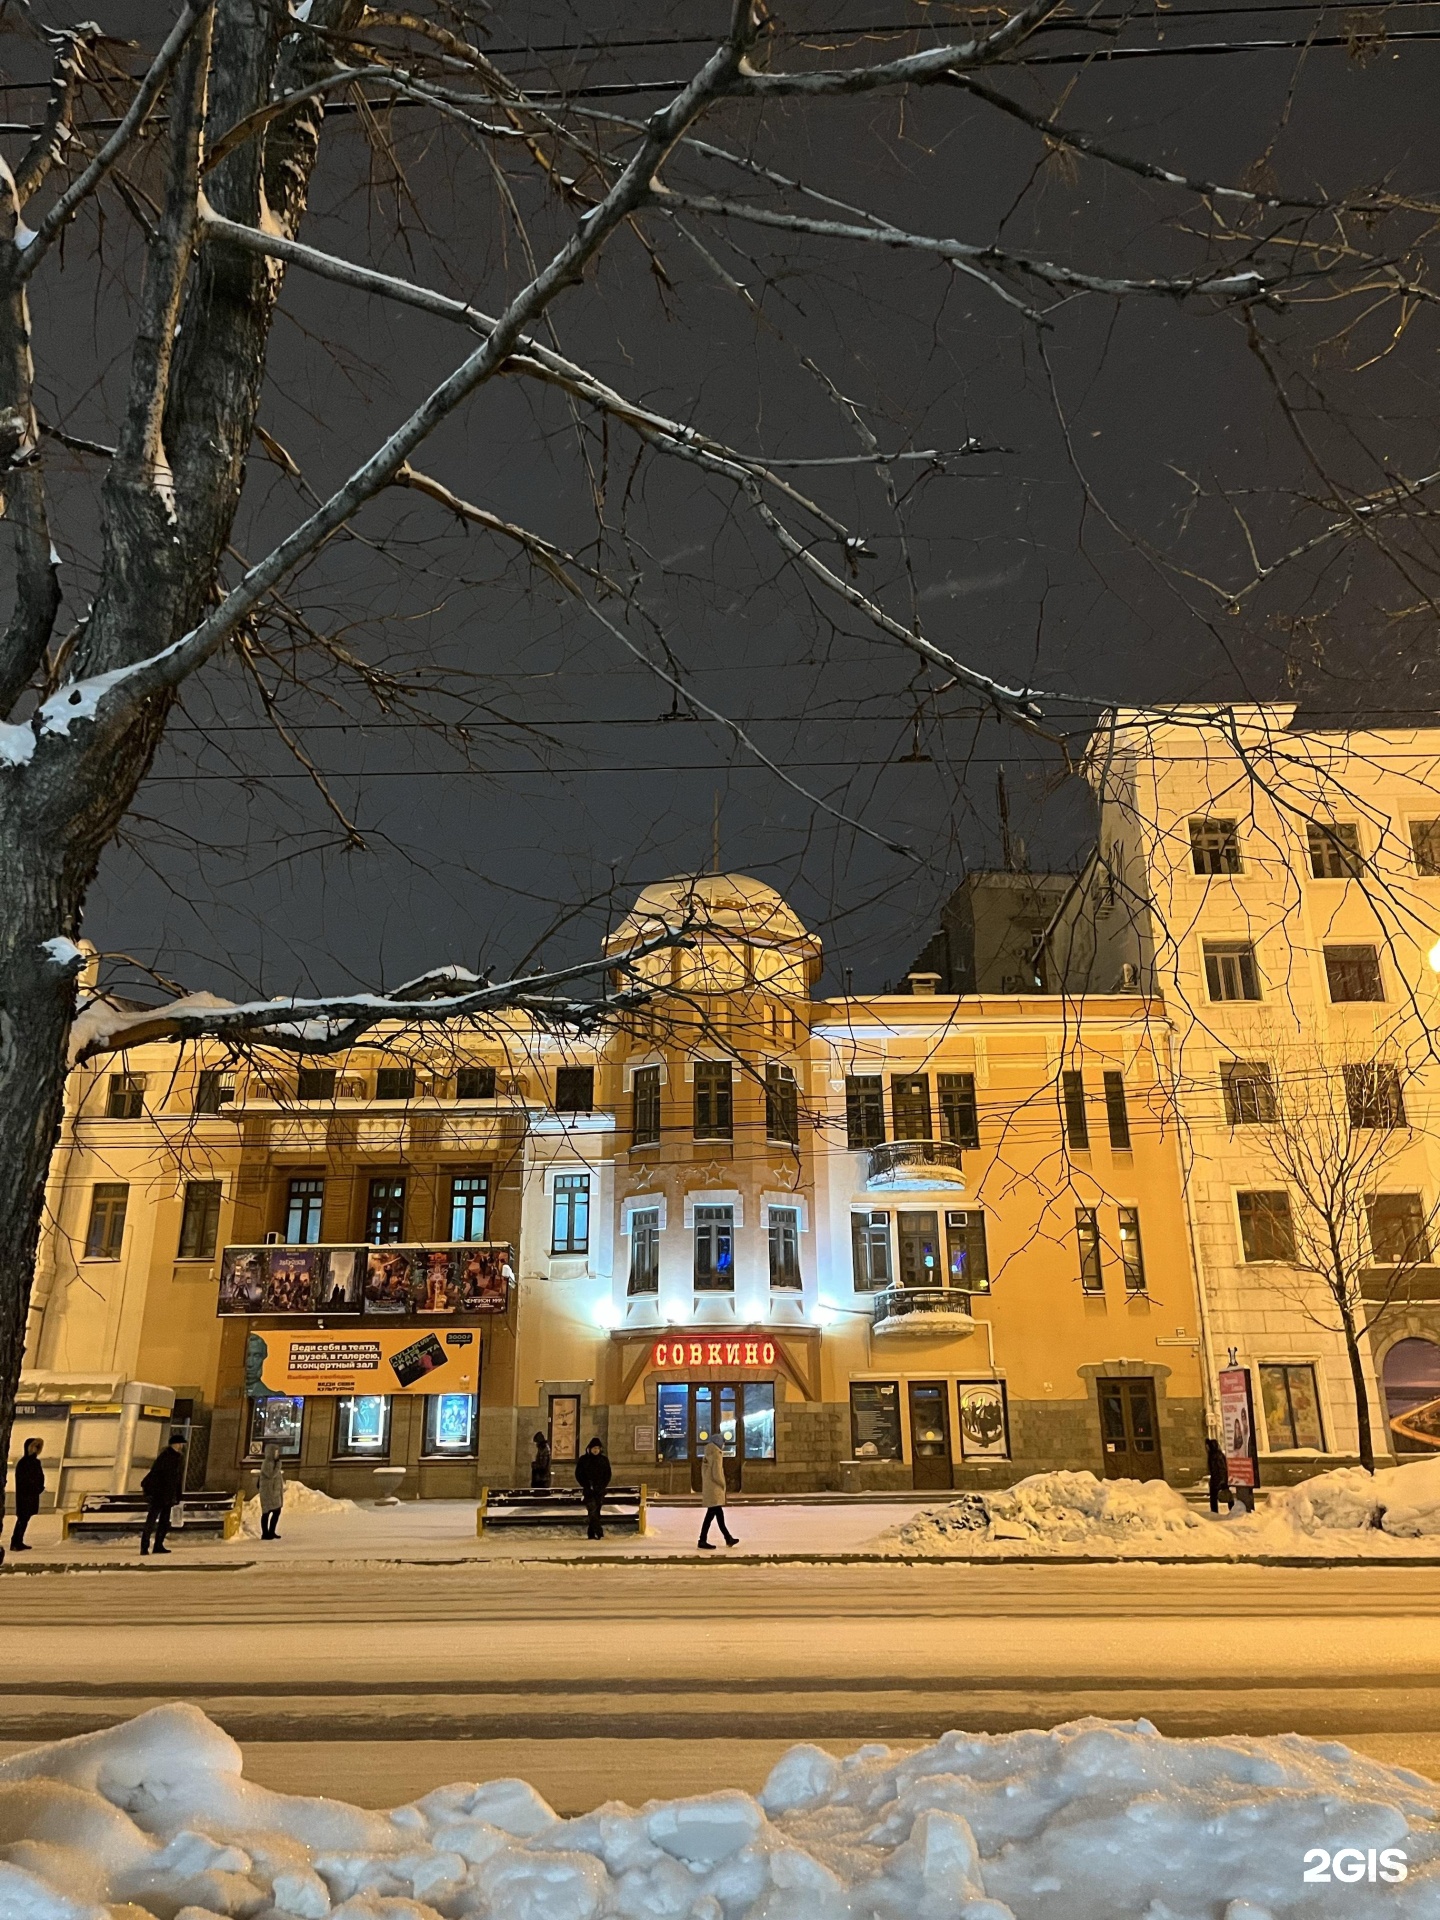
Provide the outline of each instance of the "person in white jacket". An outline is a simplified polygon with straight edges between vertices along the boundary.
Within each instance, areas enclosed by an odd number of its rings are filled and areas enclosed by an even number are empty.
[[[738,1544],[737,1537],[731,1534],[726,1523],[724,1508],[727,1492],[724,1454],[717,1435],[712,1434],[705,1448],[701,1472],[701,1492],[707,1504],[698,1543],[700,1550],[715,1550],[714,1543],[708,1538],[712,1522],[717,1522],[727,1547]]]

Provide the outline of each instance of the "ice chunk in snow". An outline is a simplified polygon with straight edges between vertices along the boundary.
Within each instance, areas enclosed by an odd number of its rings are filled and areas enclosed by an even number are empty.
[[[826,1797],[832,1791],[839,1773],[839,1765],[835,1758],[817,1746],[803,1744],[792,1748],[773,1768],[760,1795],[761,1806],[771,1816],[813,1803]]]
[[[650,1840],[673,1856],[692,1863],[712,1864],[730,1857],[758,1835],[765,1817],[755,1800],[741,1792],[723,1791],[715,1794],[661,1804],[647,1815],[646,1830]]]

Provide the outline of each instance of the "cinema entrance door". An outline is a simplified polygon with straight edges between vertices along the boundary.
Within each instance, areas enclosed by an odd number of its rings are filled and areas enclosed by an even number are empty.
[[[775,1461],[775,1385],[773,1381],[735,1380],[710,1380],[693,1382],[657,1382],[656,1422],[657,1454],[661,1463],[689,1465],[691,1490],[699,1492],[701,1463],[712,1433],[718,1435],[725,1457],[727,1487],[733,1492],[742,1488],[745,1461]]]

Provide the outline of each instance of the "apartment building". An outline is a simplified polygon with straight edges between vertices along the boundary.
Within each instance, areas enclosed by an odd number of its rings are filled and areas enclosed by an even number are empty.
[[[1357,1276],[1363,1371],[1377,1455],[1416,1454],[1440,1442],[1429,1404],[1440,1398],[1440,1270],[1432,1264],[1440,1190],[1435,1094],[1440,916],[1440,728],[1327,732],[1298,723],[1293,705],[1251,705],[1216,719],[1212,708],[1118,713],[1093,740],[1088,769],[1100,809],[1097,853],[1046,936],[1051,974],[1083,1005],[1094,985],[1130,975],[1163,1004],[1171,1036],[1174,1104],[1212,1373],[1232,1360],[1251,1374],[1263,1484],[1294,1479],[1357,1454],[1356,1393],[1336,1302],[1312,1268],[1310,1242],[1333,1227]]]

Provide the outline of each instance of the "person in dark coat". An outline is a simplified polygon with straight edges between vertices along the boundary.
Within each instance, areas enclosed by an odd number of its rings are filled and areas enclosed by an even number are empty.
[[[552,1454],[550,1445],[544,1433],[538,1431],[533,1435],[534,1450],[530,1473],[530,1484],[532,1489],[549,1489],[551,1485]]]
[[[1220,1498],[1224,1497],[1229,1511],[1233,1512],[1234,1500],[1228,1477],[1228,1464],[1224,1451],[1214,1436],[1207,1438],[1206,1449],[1210,1507],[1212,1512],[1218,1514]]]
[[[171,1510],[182,1500],[184,1477],[184,1440],[175,1437],[161,1452],[141,1482],[141,1490],[147,1497],[148,1506],[140,1542],[141,1555],[170,1552],[163,1542],[170,1529]]]
[[[42,1438],[33,1436],[25,1440],[20,1458],[16,1461],[13,1471],[15,1518],[10,1545],[11,1551],[30,1550],[25,1534],[28,1523],[38,1511],[45,1484],[45,1477],[40,1458],[43,1447]]]
[[[600,1539],[604,1537],[601,1516],[603,1498],[612,1478],[612,1466],[597,1435],[592,1440],[576,1465],[575,1477],[582,1490],[588,1518],[587,1539]]]

